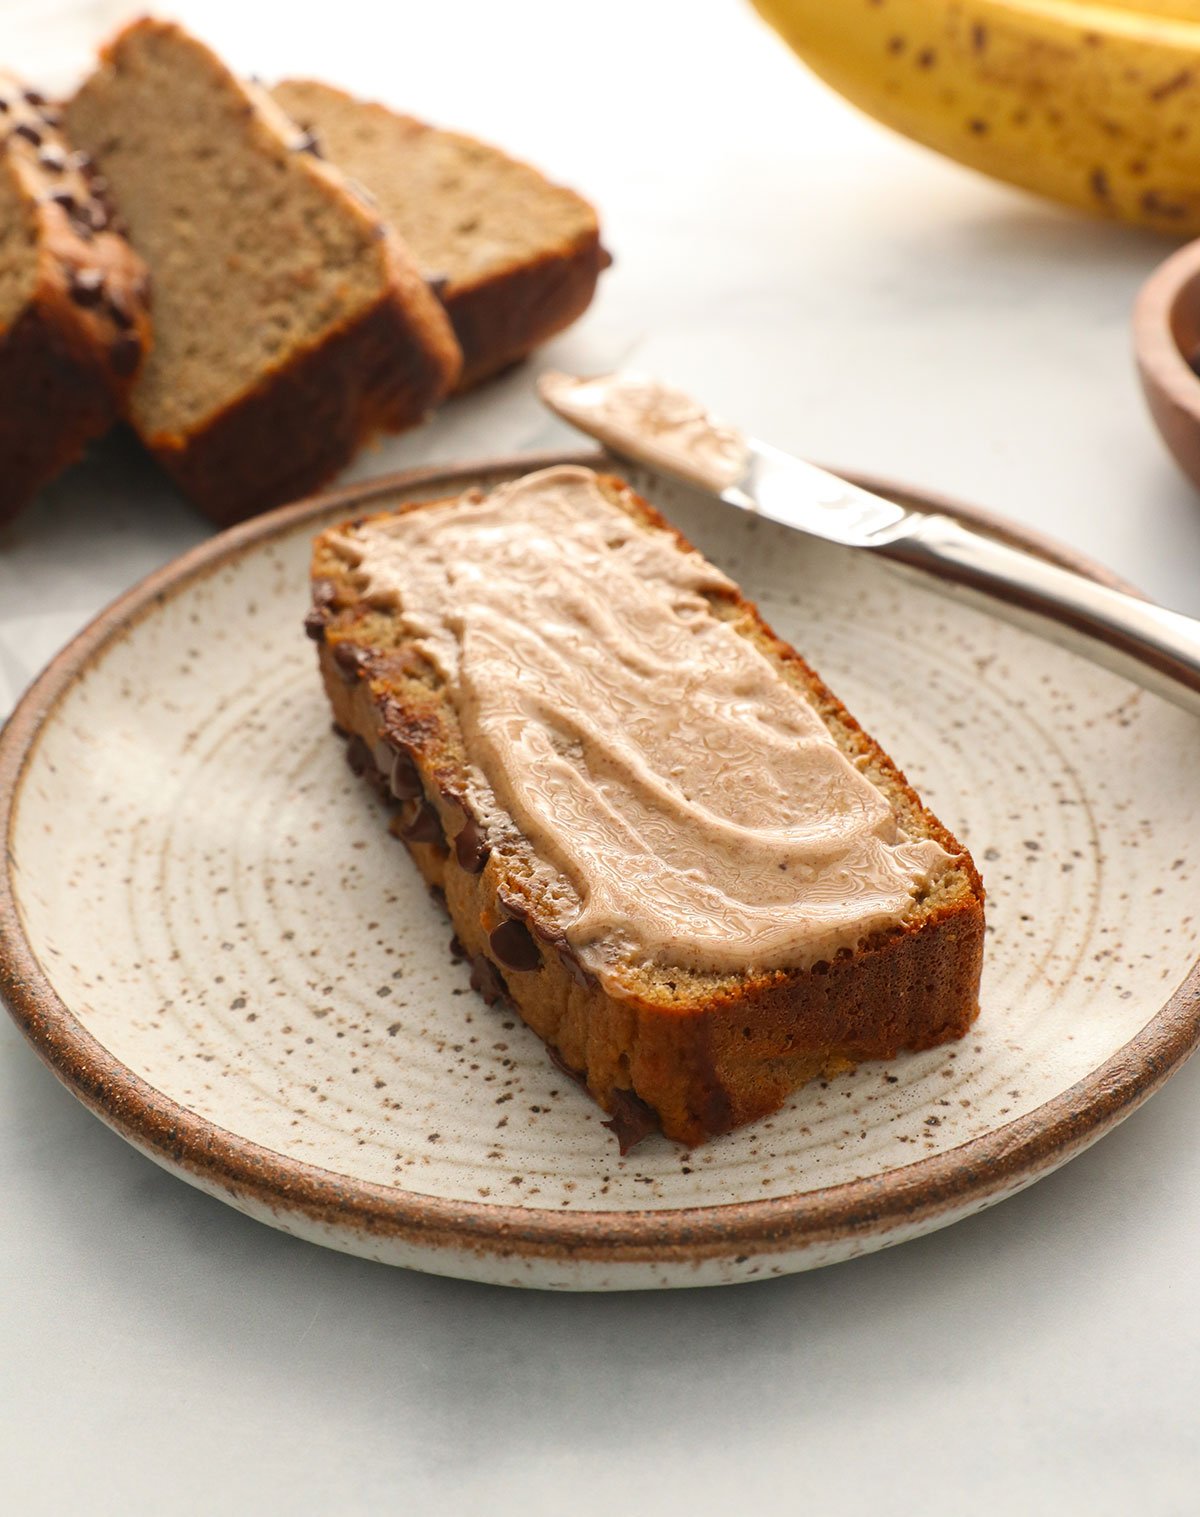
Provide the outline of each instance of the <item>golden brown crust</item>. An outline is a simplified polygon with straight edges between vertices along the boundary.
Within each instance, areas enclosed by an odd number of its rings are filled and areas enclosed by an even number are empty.
[[[310,351],[296,357],[195,432],[181,438],[145,438],[147,445],[187,495],[218,525],[226,526],[312,491],[335,474],[364,442],[379,431],[398,430],[420,418],[432,395],[440,398],[445,389],[447,368],[430,357],[429,348],[406,342],[408,315],[389,297]]]
[[[12,516],[42,485],[79,457],[87,443],[107,430],[119,416],[151,340],[148,272],[126,239],[85,155],[75,154],[57,126],[58,112],[24,90],[12,76],[0,73],[0,93],[7,105],[0,118],[0,171],[10,175],[31,216],[36,249],[36,277],[29,301],[0,337],[0,521]]]
[[[618,999],[604,993],[516,888],[497,855],[479,859],[465,798],[464,759],[452,710],[404,642],[388,635],[387,617],[358,600],[345,562],[327,533],[314,545],[314,608],[307,626],[320,645],[321,672],[338,727],[351,736],[351,762],[400,804],[394,826],[430,884],[443,895],[458,938],[484,990],[502,994],[619,1122],[649,1107],[667,1136],[692,1144],[774,1111],[799,1086],[815,1076],[960,1037],[977,1015],[983,943],[983,888],[971,858],[920,801],[895,765],[794,650],[780,641],[743,596],[729,596],[729,613],[810,697],[841,747],[859,756],[910,831],[937,838],[958,860],[946,886],[898,926],[809,968],[755,973],[703,982],[680,973],[678,985],[651,983]],[[615,479],[605,479],[605,490],[637,520],[665,528],[662,517]],[[507,922],[516,945],[494,935]]]
[[[477,283],[448,290],[443,299],[465,359],[457,390],[464,391],[516,363],[580,317],[593,299],[599,275],[612,262],[600,242],[598,226],[590,236],[547,250],[539,260],[516,264]]]

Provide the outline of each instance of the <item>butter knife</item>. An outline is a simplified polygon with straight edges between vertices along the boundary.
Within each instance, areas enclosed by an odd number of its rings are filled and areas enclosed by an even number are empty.
[[[539,396],[552,411],[618,455],[714,495],[727,504],[838,545],[870,551],[900,567],[927,575],[938,589],[982,602],[1007,620],[1035,627],[1043,635],[1200,716],[1200,620],[1095,582],[937,512],[923,511],[883,498],[719,422],[683,392],[636,374],[615,374],[586,380],[552,371],[539,379]]]

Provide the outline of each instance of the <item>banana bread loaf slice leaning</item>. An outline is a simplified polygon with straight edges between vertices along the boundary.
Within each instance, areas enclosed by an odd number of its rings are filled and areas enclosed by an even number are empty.
[[[592,299],[599,274],[610,261],[601,244],[596,212],[582,197],[547,180],[539,171],[472,137],[439,129],[313,80],[286,80],[273,89],[274,98],[297,122],[312,132],[318,149],[372,192],[383,215],[404,237],[427,278],[435,281],[465,356],[460,388],[467,388],[519,360],[581,315]]]
[[[807,1079],[961,1036],[977,1014],[984,928],[982,883],[968,854],[922,804],[891,760],[729,581],[618,480],[565,465],[527,476],[484,497],[477,493],[350,522],[319,537],[313,556],[314,607],[308,621],[337,726],[350,736],[349,759],[400,806],[394,824],[430,885],[443,892],[457,938],[486,997],[504,996],[611,1115],[623,1145],[651,1127],[691,1144],[771,1112]]]
[[[11,75],[0,70],[0,522],[12,516],[42,485],[80,455],[87,442],[105,432],[119,415],[149,342],[148,281],[145,266],[126,241],[88,156],[73,150],[60,129],[60,113]]]
[[[448,320],[403,245],[333,168],[312,156],[306,138],[263,91],[237,80],[211,51],[174,24],[144,19],[125,27],[102,53],[100,65],[67,106],[68,131],[97,159],[129,224],[131,240],[150,266],[155,286],[155,349],[132,391],[129,413],[137,432],[191,498],[219,523],[233,522],[305,492],[331,476],[371,433],[413,425],[453,387],[461,360]]]

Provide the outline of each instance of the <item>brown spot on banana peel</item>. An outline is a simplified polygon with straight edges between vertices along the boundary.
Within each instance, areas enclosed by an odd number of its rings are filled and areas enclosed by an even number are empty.
[[[1151,89],[1148,93],[1148,98],[1154,102],[1159,102],[1188,87],[1193,81],[1193,71],[1189,69],[1183,69],[1175,75]]]
[[[764,11],[779,12],[796,49],[835,88],[894,128],[987,174],[1089,211],[1150,225],[1177,235],[1200,226],[1200,96],[1200,25],[1129,18],[1113,4],[1111,25],[1081,8],[1088,30],[1072,28],[1066,4],[1005,5],[978,0],[888,0],[876,9],[867,0],[831,6],[818,0],[757,0]],[[902,56],[883,56],[890,36],[903,39]],[[917,64],[927,54],[937,61],[928,71]]]
[[[1177,222],[1188,216],[1188,206],[1167,200],[1157,190],[1148,190],[1142,194],[1139,202],[1142,210],[1147,216],[1164,219],[1170,222]]]

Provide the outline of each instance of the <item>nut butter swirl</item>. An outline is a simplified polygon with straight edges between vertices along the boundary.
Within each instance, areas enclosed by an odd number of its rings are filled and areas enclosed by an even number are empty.
[[[750,460],[749,445],[739,430],[714,418],[694,399],[661,381],[634,374],[614,374],[588,380],[550,371],[538,379],[538,395],[556,413],[613,449],[652,466],[679,473],[702,488],[718,494],[744,477]]]
[[[398,612],[405,630],[444,679],[473,762],[471,798],[486,826],[504,829],[510,819],[529,844],[546,911],[584,962],[613,990],[616,966],[648,963],[722,973],[805,965],[904,917],[919,889],[948,866],[950,856],[936,843],[903,834],[885,797],[838,749],[816,711],[758,648],[713,610],[732,582],[696,553],[681,551],[671,534],[638,525],[604,496],[591,470],[557,466],[528,476],[492,492],[366,524],[342,538],[367,599]]]

